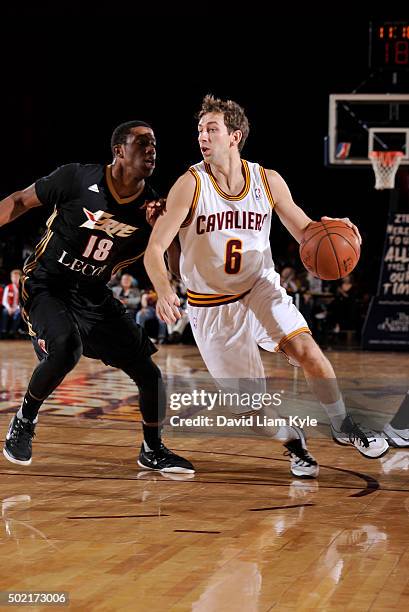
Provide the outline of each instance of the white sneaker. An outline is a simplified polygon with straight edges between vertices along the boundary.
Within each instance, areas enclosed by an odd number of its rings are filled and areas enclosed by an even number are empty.
[[[409,429],[397,429],[393,427],[390,423],[389,423],[384,426],[383,431],[390,445],[397,448],[404,447],[409,447]]]
[[[291,427],[298,433],[298,438],[287,442],[284,445],[288,450],[283,454],[290,457],[290,467],[291,473],[295,476],[303,478],[316,478],[319,473],[319,465],[313,456],[309,454],[306,444],[306,439],[303,430],[297,427]]]
[[[334,441],[342,445],[353,445],[363,456],[370,458],[378,458],[385,454],[389,449],[389,445],[386,439],[379,433],[369,430],[365,431],[355,423],[350,415],[346,415],[339,432],[331,424],[331,431]]]

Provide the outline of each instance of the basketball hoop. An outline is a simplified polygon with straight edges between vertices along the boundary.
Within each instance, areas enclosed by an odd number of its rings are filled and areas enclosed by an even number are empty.
[[[402,151],[372,151],[369,155],[374,171],[376,180],[375,185],[375,189],[379,190],[388,189],[393,189],[394,187],[395,176],[403,155]]]

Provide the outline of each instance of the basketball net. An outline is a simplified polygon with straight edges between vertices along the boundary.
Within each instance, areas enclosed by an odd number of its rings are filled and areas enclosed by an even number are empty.
[[[376,180],[375,185],[375,189],[379,190],[388,189],[394,189],[395,176],[403,155],[402,151],[372,151],[369,155],[374,171]]]

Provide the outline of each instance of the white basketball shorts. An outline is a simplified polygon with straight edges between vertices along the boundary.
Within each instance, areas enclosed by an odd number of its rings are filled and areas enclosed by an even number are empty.
[[[275,271],[269,271],[268,275],[259,279],[248,294],[240,300],[229,304],[207,307],[188,306],[189,317],[193,334],[202,357],[211,375],[217,379],[264,378],[265,374],[258,346],[272,352],[281,351],[287,341],[299,334],[310,331],[304,318],[294,304],[292,299],[280,285],[280,275]]]

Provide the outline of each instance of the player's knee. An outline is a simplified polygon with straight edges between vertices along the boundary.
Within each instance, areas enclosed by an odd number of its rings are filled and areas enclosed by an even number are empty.
[[[322,351],[311,337],[311,343],[303,348],[298,359],[301,366],[304,370],[309,372],[316,376],[320,376],[328,374],[329,363]]]
[[[68,372],[77,364],[82,354],[83,348],[79,333],[72,333],[68,334],[63,334],[49,342],[48,347],[49,359],[56,361],[58,361],[60,368],[61,368]]]
[[[152,383],[152,384],[157,383],[159,379],[160,381],[162,378],[161,370],[159,368],[153,361],[150,357],[143,361],[139,366],[139,371],[143,379]]]
[[[158,381],[162,381],[162,376],[161,371],[157,365],[153,361],[150,356],[149,357],[123,368],[123,369],[138,386],[143,388],[155,386],[157,387]]]
[[[313,361],[317,364],[326,359],[321,350],[311,335],[304,334],[300,334],[287,343],[284,348],[285,353],[297,361],[302,366],[309,362]]]

